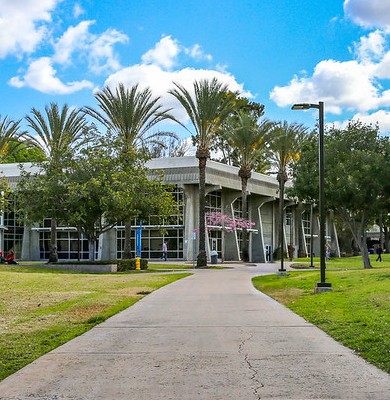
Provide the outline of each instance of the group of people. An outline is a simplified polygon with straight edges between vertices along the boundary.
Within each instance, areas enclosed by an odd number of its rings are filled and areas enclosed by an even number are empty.
[[[17,263],[15,260],[15,254],[13,250],[12,249],[4,258],[4,252],[0,251],[0,263],[14,264],[18,264]]]

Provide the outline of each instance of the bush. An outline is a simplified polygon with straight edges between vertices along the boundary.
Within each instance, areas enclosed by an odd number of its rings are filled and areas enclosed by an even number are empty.
[[[120,259],[122,260],[117,260],[117,270],[118,272],[122,272],[130,270],[135,270],[136,268],[136,259]],[[146,270],[148,267],[148,261],[145,259],[141,259],[140,262],[140,266],[141,270]]]
[[[273,255],[274,260],[280,260],[281,256],[280,258],[280,249],[279,247],[275,249]],[[284,251],[284,258],[287,258],[287,253],[288,252]]]

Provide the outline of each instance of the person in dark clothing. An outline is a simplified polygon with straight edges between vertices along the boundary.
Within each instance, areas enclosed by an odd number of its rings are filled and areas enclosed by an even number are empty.
[[[376,251],[376,252],[378,255],[377,259],[375,260],[378,261],[382,262],[382,258],[381,256],[383,252],[383,250],[381,246],[379,246]]]

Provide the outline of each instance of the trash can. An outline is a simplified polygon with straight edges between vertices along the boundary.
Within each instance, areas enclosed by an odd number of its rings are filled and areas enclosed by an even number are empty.
[[[218,260],[218,252],[216,250],[212,250],[214,251],[211,251],[210,256],[211,254],[211,264],[217,264]]]

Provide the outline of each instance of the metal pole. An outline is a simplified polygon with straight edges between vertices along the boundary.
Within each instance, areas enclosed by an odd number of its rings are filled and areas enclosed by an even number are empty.
[[[311,262],[310,267],[314,267],[313,262],[313,202],[311,202],[310,207],[310,256]]]
[[[319,197],[320,219],[320,272],[321,278],[320,280],[321,284],[326,283],[325,274],[325,270],[326,266],[325,261],[325,184],[324,180],[325,174],[324,151],[324,103],[319,101]]]

